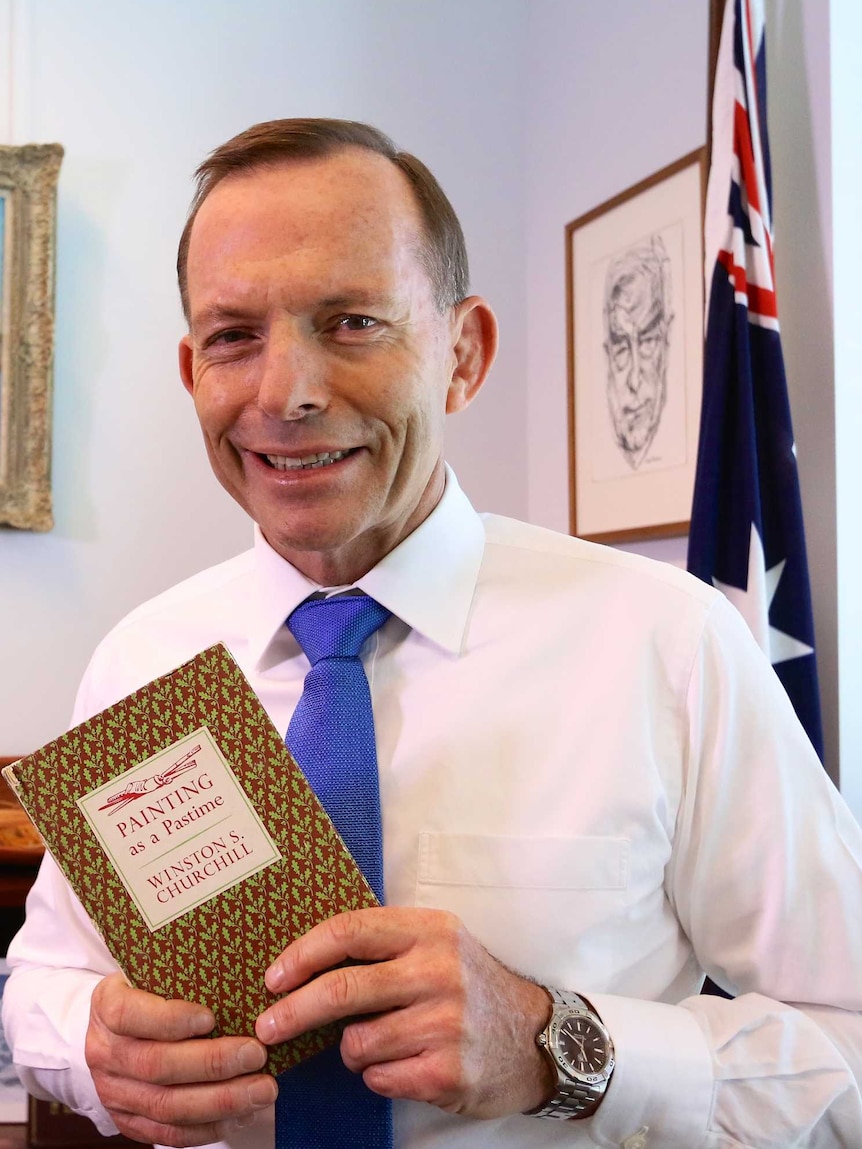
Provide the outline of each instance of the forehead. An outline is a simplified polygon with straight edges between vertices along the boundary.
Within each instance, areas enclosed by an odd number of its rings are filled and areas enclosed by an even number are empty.
[[[617,280],[611,289],[608,310],[611,329],[623,331],[629,329],[642,330],[645,326],[661,316],[663,308],[660,285],[656,278],[645,269],[631,272]]]
[[[353,147],[331,157],[287,161],[224,177],[203,202],[192,226],[188,255],[189,296],[194,307],[195,296],[233,277],[294,279],[308,274],[323,282],[360,277],[364,285],[384,290],[387,283],[420,275],[427,279],[421,257],[424,234],[422,218],[410,184],[402,172],[385,157]]]

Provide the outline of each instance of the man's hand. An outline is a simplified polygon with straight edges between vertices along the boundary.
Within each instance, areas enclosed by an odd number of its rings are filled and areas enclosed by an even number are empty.
[[[454,915],[441,911],[385,907],[345,913],[318,925],[287,948],[266,973],[266,984],[271,992],[287,994],[259,1017],[255,1029],[260,1040],[271,1045],[331,1021],[349,1018],[341,1040],[341,1054],[349,1069],[361,1073],[368,1087],[383,1096],[426,1101],[450,1112],[488,1118],[524,1111],[542,1104],[551,1093],[551,1072],[534,1039],[549,1017],[550,1007],[545,990],[511,972],[488,953]],[[370,963],[337,967],[348,958]]]
[[[102,979],[93,994],[85,1054],[99,1097],[120,1131],[130,1138],[180,1147],[193,1146],[223,1139],[234,1127],[251,1124],[256,1110],[272,1105],[278,1090],[274,1078],[256,1072],[266,1063],[266,1049],[252,1037],[208,1038],[216,1022],[210,1011],[189,1002],[165,1000],[129,986],[120,973]]]

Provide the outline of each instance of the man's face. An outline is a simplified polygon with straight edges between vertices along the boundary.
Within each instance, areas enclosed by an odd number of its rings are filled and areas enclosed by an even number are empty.
[[[190,333],[180,345],[180,372],[194,399],[213,471],[226,489],[261,527],[270,545],[310,577],[328,586],[357,579],[415,528],[438,502],[443,486],[442,446],[445,413],[464,407],[471,397],[458,374],[458,339],[470,301],[441,315],[420,255],[421,221],[406,178],[385,158],[356,148],[326,159],[290,162],[224,179],[205,200],[193,225],[188,262]]]
[[[639,465],[657,429],[666,396],[666,370],[668,327],[660,295],[647,272],[628,276],[618,282],[612,291],[608,312],[606,352],[608,359],[608,402],[617,440],[634,467]]]

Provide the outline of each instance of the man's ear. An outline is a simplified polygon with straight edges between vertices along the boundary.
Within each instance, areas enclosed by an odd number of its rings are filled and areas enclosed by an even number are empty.
[[[193,395],[193,376],[192,372],[193,360],[193,350],[191,336],[187,334],[180,341],[178,348],[178,358],[180,375],[184,386],[190,395]]]
[[[454,307],[453,324],[454,342],[453,346],[454,362],[452,375],[447,396],[446,413],[451,414],[462,410],[468,406],[480,389],[494,361],[498,345],[498,327],[496,317],[489,304],[480,296],[470,296]]]

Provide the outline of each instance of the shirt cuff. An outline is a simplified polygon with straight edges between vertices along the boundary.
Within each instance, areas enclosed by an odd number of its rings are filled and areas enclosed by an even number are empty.
[[[100,1100],[85,1059],[84,1038],[88,1029],[92,993],[104,975],[77,972],[75,989],[67,998],[60,1022],[62,1034],[37,1005],[29,1012],[20,1038],[15,1044],[15,1063],[17,1072],[27,1092],[38,1098],[59,1101],[75,1112],[90,1119],[100,1134],[110,1136],[119,1132]]]
[[[642,1132],[644,1146],[653,1144],[650,1131],[661,1135],[661,1149],[696,1149],[706,1137],[715,1083],[711,1055],[699,1025],[689,1012],[677,1006],[610,995],[586,994],[611,1036],[615,1050],[615,1068],[604,1099],[591,1121],[590,1137],[604,1149],[613,1149],[635,1143],[638,1132]]]

